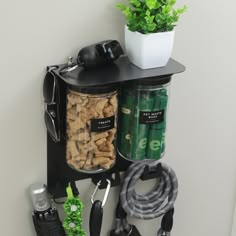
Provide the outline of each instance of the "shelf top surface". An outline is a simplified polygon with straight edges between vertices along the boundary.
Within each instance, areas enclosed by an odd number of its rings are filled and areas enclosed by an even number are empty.
[[[183,72],[185,71],[185,66],[184,66],[178,62],[171,58],[168,63],[165,67],[156,68],[143,70],[134,65],[130,62],[126,56],[123,56],[113,63],[107,66],[102,67],[90,70],[84,70],[83,68],[79,67],[72,71],[64,75],[60,75],[60,70],[65,67],[65,65],[61,65],[53,72],[62,79],[68,84],[74,86],[92,86],[109,84],[140,79],[149,78],[154,78],[158,79],[158,77],[167,76]]]

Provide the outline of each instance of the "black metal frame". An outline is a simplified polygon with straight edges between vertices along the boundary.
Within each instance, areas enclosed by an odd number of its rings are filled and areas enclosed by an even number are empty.
[[[59,67],[53,71],[58,78],[60,90],[60,96],[59,101],[62,135],[61,141],[58,143],[53,142],[49,134],[47,136],[47,183],[49,192],[56,198],[65,197],[67,192],[65,190],[69,182],[90,178],[95,185],[98,181],[102,180],[100,187],[101,189],[106,188],[106,179],[110,179],[112,187],[120,185],[120,172],[126,171],[132,162],[123,158],[117,153],[116,164],[109,170],[103,173],[91,174],[82,173],[75,170],[68,166],[66,162],[66,140],[65,136],[66,124],[66,90],[68,86],[86,86],[101,85],[102,76],[106,76],[102,82],[103,84],[120,83],[126,81],[147,78],[153,78],[165,82],[165,76],[168,81],[173,74],[180,73],[186,70],[184,66],[172,59],[171,59],[166,67],[158,68],[147,70],[142,70],[131,64],[126,57],[121,57],[114,65],[96,70],[90,71],[85,71],[80,68],[72,72],[66,77],[60,75],[60,69],[66,65],[57,66]],[[141,179],[144,180],[155,178],[161,174],[159,173],[149,173],[148,168]]]

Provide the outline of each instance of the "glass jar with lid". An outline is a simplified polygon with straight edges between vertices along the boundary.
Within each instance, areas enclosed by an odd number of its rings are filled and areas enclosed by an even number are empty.
[[[78,87],[72,86],[67,88],[66,128],[67,137],[66,154],[66,159],[69,166],[78,171],[89,173],[97,173],[105,171],[111,168],[115,164],[116,158],[116,143],[117,121],[118,100],[117,96],[118,94],[116,85],[107,85],[105,86],[100,86]]]

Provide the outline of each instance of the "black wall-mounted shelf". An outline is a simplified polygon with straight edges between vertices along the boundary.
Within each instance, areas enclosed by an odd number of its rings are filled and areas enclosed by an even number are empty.
[[[137,67],[130,62],[126,56],[123,56],[114,63],[108,66],[90,70],[85,70],[80,67],[62,76],[60,74],[60,70],[67,65],[60,65],[56,71],[55,69],[55,74],[59,77],[66,83],[73,86],[91,86],[109,84],[113,83],[117,83],[134,80],[148,78],[156,78],[180,73],[185,71],[185,66],[184,66],[178,62],[171,58],[168,63],[165,67],[151,69],[143,70]]]
[[[62,133],[65,134],[66,116],[66,90],[68,86],[89,86],[102,85],[116,83],[122,83],[128,81],[149,78],[154,78],[158,80],[162,80],[175,74],[185,71],[185,67],[181,64],[173,59],[170,59],[166,67],[143,70],[130,63],[127,57],[122,57],[115,62],[115,63],[108,66],[87,71],[79,68],[62,76],[59,71],[67,65],[60,65],[52,72],[59,78],[60,98],[60,116],[62,123]],[[47,135],[47,183],[49,191],[55,198],[65,197],[66,193],[65,189],[69,182],[74,181],[91,178],[93,183],[97,183],[100,179],[104,180],[108,178],[112,181],[112,186],[116,186],[120,184],[119,173],[127,170],[132,162],[124,159],[117,153],[116,163],[113,168],[103,173],[91,174],[81,173],[74,170],[67,165],[65,155],[66,157],[66,146],[65,135],[60,143],[54,143],[49,135]],[[103,188],[107,187],[102,184],[99,188]]]

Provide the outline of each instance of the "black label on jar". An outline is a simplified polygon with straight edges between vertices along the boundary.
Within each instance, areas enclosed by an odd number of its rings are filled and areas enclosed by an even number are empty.
[[[115,116],[110,116],[112,117],[108,117],[99,119],[92,119],[91,122],[91,132],[100,132],[109,130],[114,128],[115,126]]]
[[[161,111],[150,111],[152,112],[144,111],[140,111],[139,119],[139,123],[142,124],[156,124],[164,121],[164,110],[159,110]]]

